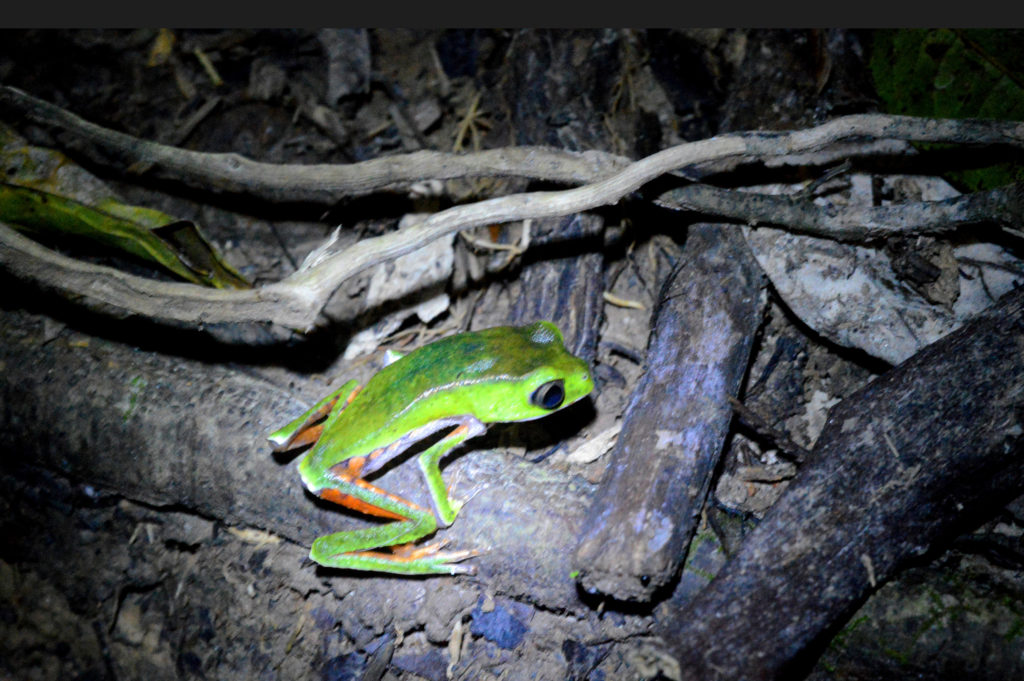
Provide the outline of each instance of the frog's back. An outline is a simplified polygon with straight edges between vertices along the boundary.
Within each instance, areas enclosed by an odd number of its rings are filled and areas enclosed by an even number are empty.
[[[307,466],[325,468],[353,456],[361,456],[399,441],[408,441],[410,435],[439,422],[470,417],[484,423],[505,420],[521,420],[541,415],[521,416],[517,410],[513,419],[500,413],[504,404],[519,399],[524,379],[537,380],[537,370],[583,374],[588,385],[590,380],[586,363],[566,352],[558,328],[547,321],[521,327],[499,327],[449,336],[419,348],[374,375],[348,407],[328,420],[321,438],[311,451]],[[521,395],[524,404],[530,395]]]
[[[516,381],[533,371],[542,359],[537,357],[537,349],[528,332],[532,327],[498,327],[450,336],[421,347],[380,371],[368,382],[360,396],[360,408],[352,411],[350,418],[359,418],[366,409],[400,418],[403,413],[421,404],[453,394],[469,395],[457,389],[485,381]],[[460,402],[459,408],[470,408],[474,405]]]

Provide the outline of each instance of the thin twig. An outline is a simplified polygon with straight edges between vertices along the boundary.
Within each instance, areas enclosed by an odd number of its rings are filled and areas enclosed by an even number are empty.
[[[692,185],[664,192],[655,203],[672,208],[684,208],[712,215],[740,220],[752,225],[763,224],[785,227],[791,231],[846,241],[860,241],[900,235],[932,234],[951,231],[962,225],[990,221],[1006,225],[1018,225],[1024,222],[1024,183],[1017,183],[990,190],[937,201],[905,202],[891,205],[824,209],[810,201],[784,196],[729,190],[707,185]]]

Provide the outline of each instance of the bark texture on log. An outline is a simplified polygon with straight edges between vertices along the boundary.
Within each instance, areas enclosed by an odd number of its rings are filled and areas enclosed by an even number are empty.
[[[564,333],[570,351],[591,362],[595,359],[601,314],[603,282],[603,257],[601,253],[604,219],[596,214],[579,213],[561,217],[535,220],[531,227],[531,251],[521,273],[522,295],[514,305],[514,324],[526,324],[543,318],[556,322]],[[589,102],[598,79],[593,67],[583,63],[578,69],[570,66],[573,56],[572,41],[553,41],[546,31],[520,32],[510,56],[514,64],[505,92],[511,104],[512,123],[518,145],[546,144],[574,151],[607,148],[607,135]],[[552,258],[550,251],[562,246],[565,256]]]
[[[653,334],[647,355],[648,368],[630,400],[611,463],[590,510],[574,559],[584,588],[623,600],[648,600],[655,590],[669,582],[677,573],[693,533],[733,415],[729,399],[737,395],[749,361],[753,340],[760,321],[762,275],[743,239],[733,228],[700,224],[691,228],[685,251],[686,263],[675,270],[663,288]]]
[[[265,435],[305,409],[297,396],[260,378],[222,366],[145,351],[64,330],[48,341],[45,318],[6,309],[0,317],[0,427],[6,437],[0,467],[16,473],[23,466],[41,468],[97,488],[98,492],[195,513],[230,526],[258,528],[308,547],[316,536],[366,525],[365,517],[316,500],[304,491],[292,460],[274,458]],[[473,560],[479,571],[472,579],[487,583],[490,588],[552,609],[582,612],[566,546],[575,541],[591,488],[570,475],[494,452],[483,452],[489,438],[469,442],[444,475],[457,478],[461,489],[477,492],[452,527],[438,534],[453,540],[453,548],[482,548],[483,554]],[[407,461],[384,475],[380,485],[425,504],[429,503],[418,466]],[[393,579],[357,577],[346,571],[328,571],[342,590],[352,580],[386,598],[395,588]],[[545,427],[565,427],[565,420],[534,423],[534,435],[552,440]]]
[[[798,477],[725,568],[692,602],[663,618],[658,626],[680,663],[683,679],[783,679],[806,660],[797,656],[837,624],[899,568],[1021,492],[1024,475],[1024,289],[1013,292],[970,323],[927,348],[835,406],[810,458]]]

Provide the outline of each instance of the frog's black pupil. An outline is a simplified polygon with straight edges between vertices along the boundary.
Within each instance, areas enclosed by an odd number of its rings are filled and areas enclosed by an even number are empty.
[[[546,383],[537,388],[531,396],[531,401],[534,405],[547,409],[554,409],[561,405],[565,396],[563,381],[561,379],[552,381]]]

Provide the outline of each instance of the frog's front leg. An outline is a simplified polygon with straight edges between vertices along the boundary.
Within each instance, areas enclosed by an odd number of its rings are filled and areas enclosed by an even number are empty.
[[[464,503],[451,498],[440,471],[440,461],[449,452],[464,441],[482,434],[486,431],[486,425],[471,415],[458,417],[457,426],[444,437],[419,455],[419,463],[428,487],[433,505],[438,519],[444,528],[451,525]]]

